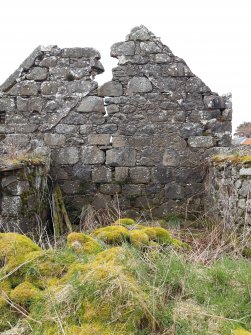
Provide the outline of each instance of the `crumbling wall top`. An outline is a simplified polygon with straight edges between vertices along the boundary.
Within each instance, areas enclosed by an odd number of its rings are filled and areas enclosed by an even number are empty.
[[[90,73],[95,70],[97,74],[104,72],[104,69],[101,63],[98,61],[101,57],[99,51],[93,48],[79,48],[81,47],[73,48],[67,48],[61,49],[54,45],[45,47],[40,45],[25,59],[14,73],[8,77],[4,83],[0,87],[0,92],[5,92],[7,91],[22,79],[22,74],[31,69],[35,65],[47,67],[51,64],[49,60],[42,62],[42,59],[47,56],[53,57],[54,56],[60,56],[63,58],[80,58],[88,60],[92,60],[90,65],[91,65]],[[38,78],[34,78],[35,81]]]

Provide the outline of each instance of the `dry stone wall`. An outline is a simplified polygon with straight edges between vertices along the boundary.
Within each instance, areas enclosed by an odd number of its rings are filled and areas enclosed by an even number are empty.
[[[113,69],[113,79],[99,88],[94,79],[96,75],[104,71],[98,50],[90,48],[59,49],[55,46],[47,48],[39,47],[0,88],[0,149],[2,156],[12,150],[27,150],[51,155],[51,173],[53,180],[58,181],[62,187],[68,208],[72,213],[86,204],[91,204],[96,208],[102,208],[112,202],[119,203],[121,209],[134,209],[135,213],[146,210],[157,216],[163,216],[174,210],[184,209],[188,202],[191,210],[198,210],[201,206],[201,198],[204,191],[203,182],[205,175],[205,159],[213,147],[225,147],[231,145],[231,99],[229,95],[221,97],[209,89],[199,78],[194,75],[183,60],[177,57],[156,37],[143,26],[133,29],[124,42],[115,43],[111,48],[111,56],[118,59],[118,66]]]
[[[21,163],[7,166],[0,166],[0,232],[12,231],[23,232],[32,232],[35,234],[40,235],[44,231],[46,222],[48,218],[47,215],[49,206],[47,180],[47,167],[43,164],[35,165],[19,164]]]
[[[250,161],[247,163],[240,163],[232,162],[226,159],[222,162],[212,162],[210,166],[206,184],[207,194],[206,198],[207,202],[208,216],[215,219],[215,220],[223,222],[226,228],[230,228],[237,224],[242,225],[251,225],[251,165]]]

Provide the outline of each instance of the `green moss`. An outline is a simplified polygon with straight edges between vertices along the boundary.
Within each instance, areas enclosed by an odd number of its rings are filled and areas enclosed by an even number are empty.
[[[123,326],[125,331],[135,330],[143,316],[150,317],[148,314],[148,303],[147,296],[134,277],[123,265],[130,256],[125,248],[119,247],[114,247],[98,254],[93,261],[82,266],[82,276],[80,275],[79,280],[87,293],[88,301],[84,302],[81,309],[83,313],[78,315],[83,322],[102,322],[103,327],[113,320],[111,324],[114,329],[120,329],[119,324]],[[98,289],[100,293],[97,301],[95,293]]]
[[[84,265],[82,271],[83,271],[83,275],[82,277],[85,283],[92,284],[90,285],[95,285],[96,289],[100,285],[106,284],[107,283],[111,280],[118,277],[120,274],[122,270],[122,266],[117,263],[116,260],[107,261],[101,260],[103,261],[100,261],[96,259],[92,262],[88,263]]]
[[[21,210],[21,215],[26,218],[29,219],[34,215],[34,210],[29,209],[28,206],[30,197],[34,194],[32,190],[30,188],[29,190],[22,193],[21,196],[22,207]]]
[[[112,313],[112,306],[107,305],[97,306],[98,305],[93,302],[87,300],[85,301],[84,301],[78,313],[82,323],[91,323],[96,321],[97,319],[97,314],[98,316],[99,321],[105,322],[104,321],[109,319],[109,318]]]
[[[59,325],[55,324],[50,323],[52,322],[47,322],[47,323],[45,327],[46,328],[40,329],[41,330],[37,333],[39,334],[48,335],[57,335],[61,333],[60,330],[60,329]]]
[[[148,315],[148,305],[147,296],[134,277],[124,266],[125,261],[131,256],[124,247],[112,247],[98,254],[95,258],[90,257],[88,263],[76,263],[71,265],[66,275],[61,279],[59,284],[54,288],[50,287],[50,294],[56,306],[63,327],[67,335],[72,334],[99,334],[106,335],[110,334],[131,335],[135,334],[142,318],[145,314]],[[45,302],[44,319],[43,324],[46,328],[40,329],[40,333],[45,334],[55,334],[59,333],[58,326],[46,321],[54,316],[54,309]]]
[[[95,260],[102,263],[105,262],[111,262],[109,261],[116,262],[123,262],[125,259],[125,251],[123,247],[112,247],[98,254],[95,258]]]
[[[83,233],[71,232],[67,237],[67,246],[73,249],[78,253],[82,253],[95,254],[101,251],[102,250],[102,246],[93,238]]]
[[[234,330],[233,334],[236,335],[251,335],[251,332],[248,331],[242,328]]]
[[[2,280],[4,281],[0,282],[0,310],[5,306],[9,305],[8,304],[6,301],[6,295],[8,296],[11,290],[11,285],[10,281],[6,280]]]
[[[136,221],[130,218],[123,218],[116,220],[114,223],[114,225],[126,225],[124,226],[130,225],[128,226],[132,225],[136,225]]]
[[[28,183],[29,181],[30,186],[33,186],[34,188],[34,184],[35,176],[34,176],[31,174],[30,173],[27,177]]]
[[[150,227],[143,229],[143,231],[148,236],[151,241],[153,241],[157,242],[161,244],[171,244],[172,242],[172,238],[170,234],[166,229],[159,227]]]
[[[149,244],[149,238],[147,234],[142,230],[132,230],[130,233],[129,238],[130,236],[130,243],[134,246],[138,248],[141,248]]]
[[[27,282],[25,281],[17,286],[17,287],[10,292],[10,297],[14,302],[23,306],[29,306],[33,300],[41,296],[41,291],[34,286],[34,285],[29,282]]]
[[[67,327],[66,330],[67,335],[88,335],[92,334],[99,335],[109,335],[113,334],[120,335],[131,335],[127,332],[123,332],[118,329],[114,328],[114,326],[110,326],[108,325],[96,322],[92,322],[94,323],[87,323],[81,326],[75,326]]]
[[[31,192],[30,191],[26,191],[21,194],[21,199],[23,207],[25,206],[26,208],[28,205],[29,197],[31,194]]]
[[[65,270],[65,266],[62,265],[57,259],[53,250],[49,250],[45,252],[38,252],[40,251],[29,253],[26,257],[26,259],[31,259],[31,261],[23,268],[22,272],[24,276],[24,280],[31,282],[37,287],[43,289],[49,286],[53,283],[57,282],[57,279],[60,278]]]
[[[92,233],[94,237],[95,237],[106,243],[111,244],[120,244],[128,240],[129,238],[129,230],[126,228],[122,226],[108,226],[100,228],[97,229]]]
[[[20,234],[14,233],[0,233],[0,264],[2,264],[5,271],[9,271],[13,269],[21,264],[25,261],[25,256],[31,252],[36,251],[41,251],[41,248],[34,243],[31,239],[26,236]]]
[[[36,213],[38,215],[43,218],[48,208],[48,202],[47,204],[48,197],[47,199],[44,192],[44,196],[40,198],[39,194],[35,188],[34,184],[30,183],[29,190],[22,193],[20,197],[21,197],[22,206],[21,211],[21,215],[26,218],[29,219],[33,218]],[[33,206],[33,208],[30,208],[29,203],[30,198],[31,200],[36,202],[36,206]],[[28,178],[30,177],[32,176],[28,176]]]
[[[189,248],[189,246],[178,240],[172,238],[170,234],[166,229],[159,227],[148,227],[140,225],[130,226],[129,225],[130,229],[124,226],[120,225],[115,225],[103,227],[98,229],[93,232],[93,236],[99,239],[108,244],[116,245],[120,245],[124,242],[130,242],[134,247],[140,248],[149,244],[149,241],[154,242],[158,244],[165,245],[165,244],[170,245],[178,249],[183,248]]]
[[[141,230],[147,228],[147,225],[141,224],[135,224],[137,225],[133,226],[133,229]]]
[[[44,251],[31,247],[21,260],[29,262],[23,265],[9,277],[0,282],[0,292],[5,292],[11,300],[25,310],[29,317],[28,321],[34,335],[46,334],[48,335],[61,334],[63,329],[66,334],[124,335],[163,334],[174,330],[175,334],[197,334],[248,335],[250,328],[250,290],[249,286],[251,271],[249,259],[222,256],[220,260],[205,265],[178,251],[187,244],[171,237],[168,231],[159,227],[142,227],[132,226],[127,228],[120,225],[105,227],[107,231],[112,232],[117,229],[123,234],[127,235],[126,242],[119,246],[106,246],[107,249],[96,254],[75,251],[71,244],[77,241],[82,246],[90,240],[87,234],[71,233],[68,237],[69,247]],[[0,299],[0,332],[13,326],[24,317],[6,304]],[[7,266],[10,257],[3,257],[2,270]],[[9,247],[7,239],[5,250]],[[33,318],[41,323],[33,322]],[[14,250],[13,257],[17,255]]]
[[[43,189],[43,193],[44,191],[42,198],[41,196],[36,188],[36,177],[42,178],[41,179],[41,184],[44,185],[44,179],[47,177],[42,173],[40,173],[39,169],[33,167],[32,171],[27,172],[24,168],[22,174],[20,177],[24,180],[28,181],[29,185],[29,189],[28,190],[23,192],[20,197],[21,197],[22,205],[21,213],[25,218],[29,219],[33,218],[35,213],[43,217],[45,211],[47,210],[48,206],[46,196],[45,197],[47,189]],[[34,199],[37,205],[33,208],[29,208],[29,201],[30,199]]]
[[[174,248],[178,250],[181,249],[186,249],[188,250],[192,248],[186,243],[181,241],[182,240],[175,239],[173,238],[171,242],[171,244]]]
[[[248,156],[243,156],[240,158],[241,162],[245,164],[246,163],[251,163],[251,155],[246,155]]]
[[[85,264],[81,263],[72,263],[74,264],[70,265],[68,271],[65,275],[60,281],[61,285],[63,282],[63,284],[68,282],[70,280],[76,279],[80,277],[85,271]]]

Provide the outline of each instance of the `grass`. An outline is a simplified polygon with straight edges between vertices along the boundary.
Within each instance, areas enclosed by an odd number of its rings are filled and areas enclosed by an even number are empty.
[[[237,154],[232,154],[230,155],[215,155],[212,159],[213,162],[217,164],[217,163],[221,163],[228,162],[234,164],[246,164],[251,163],[251,155]]]
[[[22,334],[47,335],[53,334],[138,335],[203,335],[229,335],[248,334],[251,329],[251,263],[249,259],[242,256],[241,251],[237,251],[236,237],[227,238],[211,227],[209,231],[205,230],[196,236],[182,232],[175,233],[183,237],[193,248],[180,248],[166,240],[153,240],[144,244],[133,244],[130,239],[119,239],[111,244],[107,244],[106,240],[95,237],[95,232],[83,236],[79,233],[73,233],[68,236],[68,244],[57,249],[40,250],[25,238],[25,243],[32,246],[32,250],[24,251],[19,263],[15,263],[16,271],[8,264],[13,262],[13,256],[17,248],[21,249],[19,238],[8,247],[6,252],[2,251],[0,262],[0,287],[2,288],[0,302],[0,331],[13,328],[17,324],[27,330]],[[95,248],[86,248],[85,243],[95,243]],[[144,231],[142,225],[134,231]],[[11,270],[10,276],[5,272]]]
[[[45,165],[45,164],[49,165],[49,158],[41,154],[29,151],[31,149],[19,149],[16,144],[14,140],[4,147],[4,148],[6,152],[0,159],[0,166],[14,166],[22,164],[27,165]]]
[[[13,166],[21,164],[30,165],[35,165],[33,166],[40,165],[44,165],[46,164],[46,160],[45,157],[39,154],[29,153],[21,153],[19,154],[14,156],[10,156],[10,155],[5,157],[1,160],[1,164],[5,166]]]

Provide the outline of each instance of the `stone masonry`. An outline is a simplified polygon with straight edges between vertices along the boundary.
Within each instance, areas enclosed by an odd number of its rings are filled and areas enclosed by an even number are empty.
[[[251,226],[251,162],[243,163],[233,163],[226,159],[221,162],[212,162],[210,165],[206,183],[207,197],[207,206],[208,214],[212,219],[212,217],[223,222],[226,228],[231,228],[237,223],[242,226],[247,225]]]
[[[47,177],[47,166],[44,164],[39,164],[35,165],[31,164],[16,163],[8,166],[0,166],[0,232],[12,231],[23,232],[31,232],[39,236],[44,230],[47,219],[47,215],[49,206],[48,198]]]
[[[194,75],[184,61],[177,56],[144,26],[133,28],[124,42],[115,43],[111,48],[111,56],[118,59],[118,66],[113,69],[113,79],[99,88],[94,80],[95,76],[104,71],[98,51],[92,48],[80,48],[60,49],[55,46],[46,48],[38,47],[24,62],[19,68],[0,88],[0,152],[3,156],[11,150],[25,150],[51,155],[51,175],[54,181],[60,182],[69,211],[78,213],[83,205],[90,204],[99,209],[113,202],[119,202],[121,209],[133,209],[136,214],[145,210],[156,216],[165,216],[171,211],[182,210],[189,204],[189,210],[198,210],[202,204],[201,199],[204,191],[205,159],[214,147],[226,147],[231,145],[231,95],[220,96],[209,89],[199,78]]]

